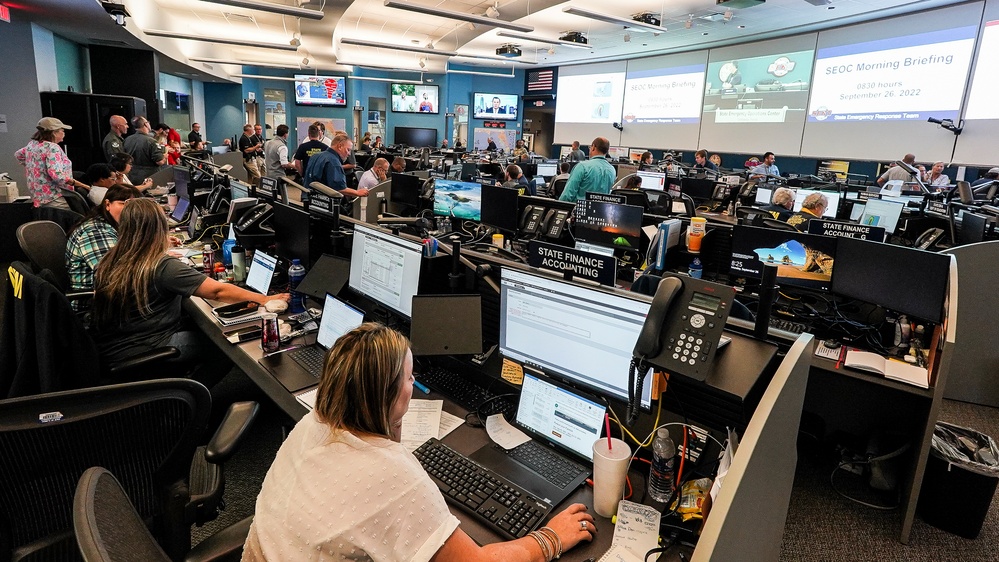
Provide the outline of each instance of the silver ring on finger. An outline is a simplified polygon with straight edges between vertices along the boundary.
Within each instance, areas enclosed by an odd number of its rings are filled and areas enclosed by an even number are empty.
[[[580,528],[585,531],[587,528],[587,522],[585,521],[581,521],[580,524]]]

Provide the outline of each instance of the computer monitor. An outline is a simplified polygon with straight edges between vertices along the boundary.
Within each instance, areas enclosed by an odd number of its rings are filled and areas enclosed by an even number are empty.
[[[984,241],[989,219],[987,216],[965,211],[962,215],[961,219],[960,240],[961,244],[970,244]]]
[[[837,238],[775,229],[736,225],[732,232],[732,252],[731,269],[733,273],[755,278],[762,278],[765,263],[778,265],[777,277],[778,283],[822,290],[829,290],[833,276],[833,266],[837,264]]]
[[[420,204],[420,196],[423,184],[425,180],[414,175],[398,173],[392,173],[392,185],[390,198],[392,202],[419,208]]]
[[[630,153],[630,148],[626,147],[610,146],[607,156],[614,160],[619,160],[623,158],[628,161]]]
[[[530,162],[524,162],[516,164],[521,168],[521,170],[524,176],[528,178],[532,178],[538,175],[537,164]]]
[[[664,190],[666,185],[666,174],[663,172],[647,171],[639,171],[635,174],[643,180],[640,186],[643,189]]]
[[[447,179],[456,180],[456,181],[461,179],[462,165],[461,163],[457,163],[449,166],[446,176],[447,176]]]
[[[802,204],[806,197],[814,193],[822,193],[828,200],[828,205],[824,211],[822,217],[835,218],[839,207],[840,195],[838,192],[819,191],[802,189],[798,189],[795,193],[795,200],[793,210],[796,212],[801,210]]]
[[[310,267],[311,263],[310,256],[310,216],[308,212],[290,205],[274,202],[272,206],[273,214],[271,220],[271,224],[275,234],[276,251],[279,256],[288,259],[299,259],[305,267]]]
[[[943,318],[943,307],[947,292],[951,256],[919,249],[849,238],[839,238],[837,251],[838,262],[832,284],[832,292],[847,297],[854,298],[938,324]]]
[[[758,186],[756,190],[755,203],[760,206],[766,206],[772,203],[773,190],[769,188]]]
[[[714,180],[690,178],[682,178],[680,182],[680,188],[681,192],[688,195],[694,199],[708,200],[712,198],[714,194],[714,190],[716,182]]]
[[[474,182],[463,182],[437,179],[435,183],[434,196],[434,215],[445,216],[474,221],[481,221],[481,196],[482,184]]]
[[[363,311],[351,306],[327,293],[316,341],[326,350],[331,349],[339,338],[362,324],[364,319]]]
[[[506,232],[517,232],[519,225],[518,207],[519,189],[511,188],[488,186],[483,186],[481,192],[481,207],[480,222]]]
[[[628,375],[632,352],[650,308],[650,302],[635,295],[587,287],[509,268],[501,268],[500,349],[503,356],[573,384],[592,389],[604,396],[624,402],[628,400]],[[647,409],[651,403],[651,382],[646,380],[640,402]]]
[[[542,176],[547,178],[552,177],[558,175],[558,163],[537,163],[537,175]]]
[[[577,201],[574,211],[574,235],[576,239],[606,246],[639,249],[641,242],[641,231],[644,208],[639,206],[625,205],[592,200]]]
[[[175,193],[180,197],[186,197],[190,195],[189,191],[190,171],[187,166],[174,166],[174,180],[173,178]]]
[[[850,221],[859,221],[863,215],[866,208],[866,202],[854,201],[852,205],[850,217]]]
[[[859,220],[859,224],[864,225],[881,227],[885,229],[886,233],[893,234],[896,228],[904,206],[904,204],[896,202],[877,199],[869,199],[866,203],[862,214]]]
[[[404,239],[367,226],[355,225],[353,233],[352,250],[348,286],[353,290],[402,315],[407,318],[411,317],[413,295],[417,294],[420,275],[422,247],[419,243]]]
[[[232,200],[250,197],[251,186],[241,181],[233,179],[230,179],[230,191]]]
[[[478,166],[475,162],[463,162],[461,165],[460,181],[472,181],[479,175]]]

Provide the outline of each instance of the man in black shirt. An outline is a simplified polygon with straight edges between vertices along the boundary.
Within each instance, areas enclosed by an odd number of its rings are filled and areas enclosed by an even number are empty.
[[[300,145],[295,152],[294,157],[294,162],[295,168],[300,176],[304,177],[308,165],[309,159],[313,156],[322,152],[327,149],[326,144],[321,141],[322,133],[320,126],[314,123],[308,127],[308,140]]]
[[[253,133],[253,126],[247,123],[243,128],[243,134],[238,141],[238,148],[243,156],[243,165],[248,175],[248,183],[256,186],[261,175],[257,162],[256,155],[257,151],[262,149],[262,143],[258,141]]]
[[[188,135],[188,141],[189,145],[192,150],[199,150],[203,149],[203,138],[200,132],[201,127],[199,123],[193,123],[191,126],[191,130]]]

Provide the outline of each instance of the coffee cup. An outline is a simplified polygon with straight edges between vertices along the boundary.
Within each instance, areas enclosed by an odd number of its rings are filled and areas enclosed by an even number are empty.
[[[622,499],[628,470],[632,454],[629,445],[620,439],[612,438],[609,443],[607,437],[595,441],[592,448],[593,452],[593,485],[594,509],[597,514],[608,518],[616,514],[618,503]]]

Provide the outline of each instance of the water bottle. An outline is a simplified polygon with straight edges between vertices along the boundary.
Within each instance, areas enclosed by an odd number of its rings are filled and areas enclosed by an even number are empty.
[[[203,250],[203,270],[206,275],[214,278],[214,252],[210,244],[205,244]]]
[[[648,483],[648,489],[650,497],[657,502],[665,503],[670,500],[674,488],[676,447],[670,436],[667,428],[659,428],[653,443],[653,456]]]
[[[291,299],[289,307],[289,312],[295,314],[305,312],[305,296],[296,290],[306,273],[305,269],[301,264],[299,259],[293,259],[288,271],[289,282],[291,294]]]

